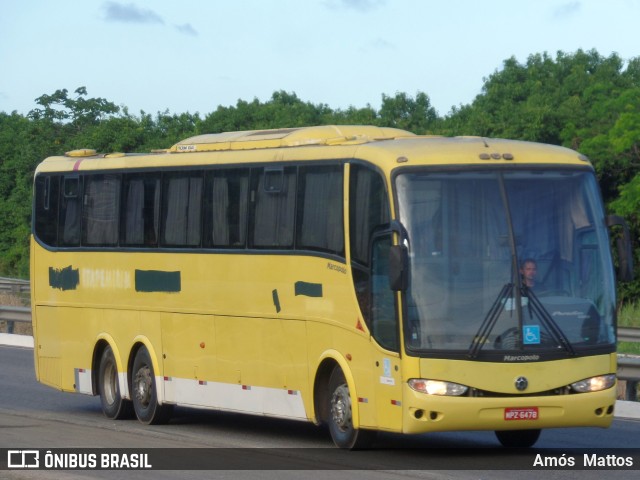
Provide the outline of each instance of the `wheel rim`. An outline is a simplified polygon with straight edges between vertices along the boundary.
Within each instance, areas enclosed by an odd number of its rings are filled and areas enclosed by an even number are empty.
[[[334,424],[343,432],[347,430],[351,427],[351,405],[348,387],[344,384],[337,387],[334,392],[331,399],[331,413]]]
[[[135,395],[139,404],[145,408],[149,405],[152,393],[152,381],[150,369],[149,367],[145,365],[140,368],[136,373],[134,380],[135,388]]]
[[[103,384],[103,391],[105,399],[110,406],[112,404],[116,402],[118,388],[117,383],[117,372],[115,366],[113,362],[109,362],[105,367],[104,373]]]

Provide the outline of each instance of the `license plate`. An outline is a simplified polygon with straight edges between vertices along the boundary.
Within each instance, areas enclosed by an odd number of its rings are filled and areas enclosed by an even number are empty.
[[[505,408],[504,415],[504,420],[508,421],[519,420],[537,420],[539,417],[539,411],[538,407],[525,407],[521,408]]]

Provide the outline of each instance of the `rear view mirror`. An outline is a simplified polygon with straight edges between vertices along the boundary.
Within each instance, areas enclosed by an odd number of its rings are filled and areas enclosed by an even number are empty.
[[[628,282],[633,280],[633,258],[630,235],[628,227],[625,221],[622,217],[612,215],[606,218],[607,227],[618,226],[622,227],[622,235],[616,239],[618,262],[618,280],[622,282]]]
[[[389,252],[389,282],[390,288],[394,291],[405,291],[408,287],[408,251],[406,246],[402,245],[391,245]]]

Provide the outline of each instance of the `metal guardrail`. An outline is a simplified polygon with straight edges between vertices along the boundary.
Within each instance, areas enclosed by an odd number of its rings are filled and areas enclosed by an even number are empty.
[[[14,333],[14,322],[31,322],[31,314],[30,307],[0,306],[0,321],[6,321],[8,333]],[[16,279],[14,278],[0,277],[0,294],[12,294],[23,298],[31,293],[30,280]]]
[[[27,280],[15,279],[3,277],[0,277],[0,292],[12,293],[15,294],[26,293],[30,293],[30,282]]]
[[[10,321],[25,322],[31,322],[31,307],[7,306],[0,306],[0,320]]]
[[[12,334],[14,330],[14,322],[24,322],[31,323],[31,307],[7,306],[0,306],[0,321],[6,321],[8,333]]]
[[[640,356],[629,355],[625,354],[618,354],[618,366],[617,375],[619,379],[626,381],[625,399],[635,401],[638,397],[638,386],[640,382]],[[624,327],[618,327],[618,341],[629,342],[640,342],[640,328]]]
[[[618,354],[618,370],[617,374],[618,378],[626,380],[637,381],[640,379],[640,356],[629,355],[623,354]]]
[[[624,400],[638,401],[638,388],[640,384],[640,356],[634,356],[622,354],[619,354],[617,364],[617,375],[620,380],[625,380],[626,386],[625,384]]]
[[[618,341],[631,342],[640,342],[640,328],[628,327],[618,327]]]

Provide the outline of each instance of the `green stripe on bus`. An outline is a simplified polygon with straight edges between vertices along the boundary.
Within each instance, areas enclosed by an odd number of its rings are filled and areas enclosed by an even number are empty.
[[[137,292],[181,292],[181,271],[172,271],[142,270],[135,270],[135,288]]]

